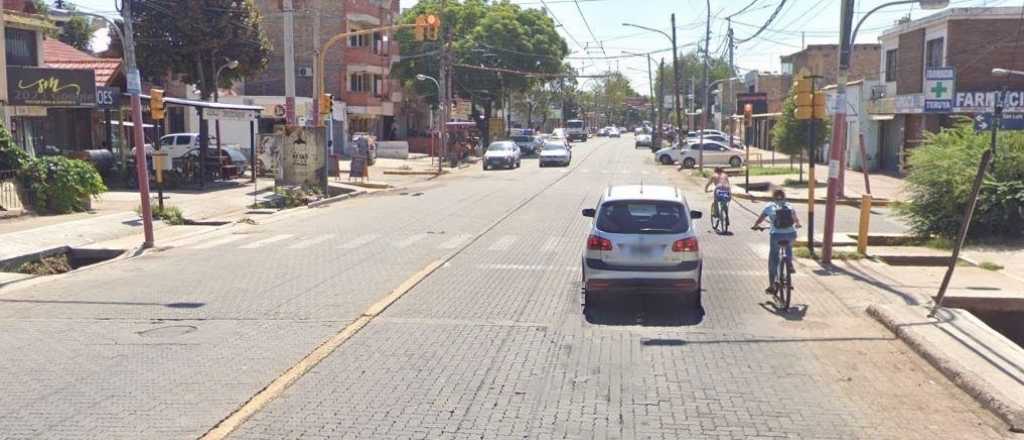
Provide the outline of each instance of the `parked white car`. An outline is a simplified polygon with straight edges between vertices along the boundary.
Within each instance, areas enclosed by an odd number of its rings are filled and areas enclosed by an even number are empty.
[[[635,148],[646,147],[652,147],[652,135],[645,133],[640,133],[636,134],[635,141]]]
[[[650,293],[677,295],[686,297],[692,306],[699,306],[701,301],[702,257],[694,220],[703,217],[700,211],[691,211],[685,198],[677,188],[666,186],[644,185],[610,186],[602,196],[595,209],[584,209],[582,215],[595,218],[586,242],[582,260],[582,278],[587,307],[593,307],[598,294],[632,295]]]

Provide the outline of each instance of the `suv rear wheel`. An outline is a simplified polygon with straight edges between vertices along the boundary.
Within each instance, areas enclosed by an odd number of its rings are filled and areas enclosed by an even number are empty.
[[[659,162],[663,164],[664,165],[670,165],[674,162],[673,161],[670,156],[666,154],[667,155],[661,155],[659,158]]]

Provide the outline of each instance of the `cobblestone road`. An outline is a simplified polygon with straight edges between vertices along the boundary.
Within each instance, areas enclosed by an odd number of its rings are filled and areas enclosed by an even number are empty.
[[[416,271],[454,252],[455,256],[239,428],[232,438],[581,438],[1004,438],[1005,427],[814,275],[803,269],[797,278],[796,301],[804,312],[780,317],[764,305],[766,237],[742,230],[733,236],[702,235],[706,261],[704,309],[690,310],[667,298],[629,297],[584,310],[579,292],[579,258],[588,223],[578,210],[592,206],[607,183],[665,182],[648,153],[632,149],[629,140],[596,140],[576,146],[573,168],[540,168],[530,159],[517,171],[470,172],[413,187],[404,193],[365,198],[283,217],[276,221],[212,233],[139,258],[98,267],[38,285],[0,292],[0,439],[57,438],[197,438]],[[705,196],[686,187],[696,207],[709,203]],[[751,223],[753,216],[737,210],[736,224]]]

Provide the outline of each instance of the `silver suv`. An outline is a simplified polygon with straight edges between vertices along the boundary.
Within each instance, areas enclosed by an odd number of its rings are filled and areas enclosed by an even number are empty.
[[[695,226],[692,220],[702,218],[702,212],[690,210],[685,198],[677,188],[668,186],[630,185],[609,187],[599,201],[596,209],[584,209],[581,214],[594,219],[582,261],[584,292],[588,306],[592,306],[598,294],[632,294],[655,293],[685,296],[691,306],[700,306],[701,299],[702,258]]]

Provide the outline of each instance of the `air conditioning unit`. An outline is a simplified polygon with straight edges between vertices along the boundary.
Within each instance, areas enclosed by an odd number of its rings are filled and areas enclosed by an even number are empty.
[[[313,69],[310,67],[299,67],[298,70],[298,75],[301,77],[312,77],[313,75]]]

